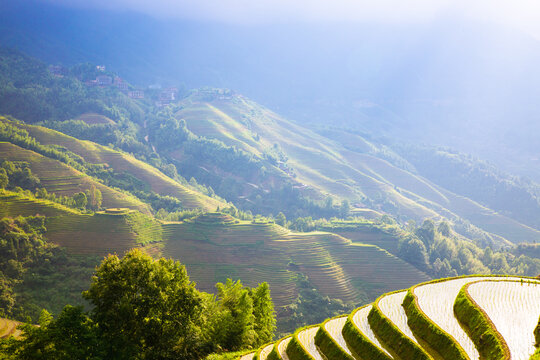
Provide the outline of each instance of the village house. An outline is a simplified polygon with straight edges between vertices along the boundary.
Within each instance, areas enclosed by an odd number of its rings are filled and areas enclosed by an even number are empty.
[[[105,75],[101,75],[96,77],[97,85],[102,86],[108,86],[112,85],[112,77]]]
[[[159,95],[159,100],[157,103],[158,106],[162,106],[169,105],[169,104],[177,99],[178,89],[179,88],[174,87],[170,87],[161,91]]]
[[[133,99],[144,99],[144,91],[142,90],[133,90],[128,92],[128,97],[132,98]]]
[[[127,91],[128,87],[128,84],[121,78],[117,76],[115,76],[113,84],[120,90],[123,91]]]

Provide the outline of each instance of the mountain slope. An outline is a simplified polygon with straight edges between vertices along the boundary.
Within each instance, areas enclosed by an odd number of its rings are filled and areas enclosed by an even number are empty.
[[[173,180],[155,168],[137,159],[130,155],[113,150],[107,147],[85,140],[80,140],[53,130],[38,126],[23,124],[17,124],[22,128],[28,131],[29,134],[41,143],[45,145],[57,145],[63,147],[80,156],[88,162],[95,164],[106,164],[119,173],[125,173],[130,175],[139,180],[148,186],[150,190],[162,195],[167,195],[175,197],[182,201],[182,206],[188,209],[194,209],[199,208],[209,210],[214,210],[219,206],[227,206],[223,202],[207,196],[189,188]]]
[[[370,207],[375,210],[387,212],[398,217],[420,221],[427,217],[436,218],[444,217],[458,221],[465,219],[486,231],[491,232],[513,242],[533,242],[540,239],[539,231],[494,211],[467,198],[455,194],[427,180],[388,161],[388,154],[361,153],[373,146],[359,136],[355,136],[360,146],[353,151],[350,145],[355,142],[355,137],[349,137],[348,149],[340,144],[284,119],[267,109],[241,96],[228,91],[204,89],[194,92],[180,102],[176,117],[185,121],[187,128],[197,135],[219,140],[262,159],[268,158],[268,154],[277,154],[277,160],[265,163],[265,167],[270,167],[282,176],[272,183],[246,174],[236,173],[231,175],[246,188],[253,184],[268,192],[288,182],[312,197],[322,199],[328,195],[349,200],[353,205]],[[177,150],[168,154],[181,163],[184,155]],[[392,162],[406,161],[393,154]],[[204,169],[212,173],[212,165],[207,164]],[[241,203],[244,196],[230,200]],[[506,241],[496,240],[500,244]]]
[[[72,195],[78,192],[83,192],[94,187],[102,192],[103,199],[102,206],[108,208],[127,208],[134,209],[149,214],[151,208],[146,204],[142,203],[139,199],[106,186],[87,175],[80,172],[64,164],[57,160],[51,159],[29,150],[24,149],[16,145],[5,142],[0,142],[0,160],[4,160],[20,162],[24,162],[28,164],[31,171],[39,177],[44,188],[50,193],[54,193],[58,195]]]
[[[418,279],[427,279],[426,275],[412,266],[376,246],[359,243],[352,244],[350,240],[334,234],[323,232],[298,233],[292,232],[275,224],[240,221],[220,213],[210,213],[179,223],[163,223],[163,235],[165,242],[163,249],[163,255],[179,259],[187,268],[191,277],[203,290],[212,291],[215,282],[224,280],[229,277],[242,279],[243,282],[251,286],[263,281],[269,282],[274,302],[279,307],[292,303],[298,294],[296,279],[297,273],[304,274],[319,291],[328,296],[356,303],[372,299],[381,292],[395,289],[405,283],[412,283]]]

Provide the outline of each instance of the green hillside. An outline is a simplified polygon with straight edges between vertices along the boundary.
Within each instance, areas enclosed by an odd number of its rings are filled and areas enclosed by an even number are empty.
[[[117,172],[128,174],[132,176],[148,186],[148,189],[159,194],[172,196],[177,198],[182,202],[182,206],[187,209],[199,209],[214,210],[219,206],[226,206],[226,204],[220,201],[202,194],[178,183],[150,165],[139,160],[132,156],[89,141],[81,140],[74,138],[53,130],[38,126],[20,124],[21,128],[27,130],[29,134],[41,143],[45,145],[57,145],[63,147],[80,156],[86,161],[93,164],[106,164]]]
[[[72,195],[78,192],[89,190],[93,187],[101,191],[103,198],[102,206],[114,208],[120,207],[133,209],[150,214],[150,209],[148,205],[141,202],[139,199],[106,186],[88,176],[57,160],[48,158],[34,152],[6,142],[0,142],[0,161],[5,160],[17,162],[23,162],[29,165],[32,172],[38,176],[43,187],[50,193],[54,193],[60,195]]]
[[[365,141],[356,147],[350,145],[355,141],[349,136],[343,145],[295,124],[242,96],[218,90],[198,90],[180,102],[176,117],[185,121],[187,128],[196,135],[217,140],[251,154],[257,158],[264,159],[276,153],[282,154],[280,160],[263,163],[269,174],[280,174],[264,178],[255,178],[253,173],[240,173],[230,174],[236,185],[244,188],[233,202],[241,202],[246,196],[254,201],[247,189],[251,186],[268,192],[289,184],[313,198],[324,199],[327,195],[349,200],[353,207],[367,207],[377,211],[386,212],[403,219],[447,218],[459,222],[465,219],[487,232],[495,234],[515,243],[540,241],[539,231],[464,197],[455,194],[404,168],[412,167],[406,161],[393,153]],[[201,167],[215,176],[226,175],[223,171],[215,168],[216,164],[201,162]],[[181,165],[185,155],[181,149],[168,154]]]
[[[425,274],[408,264],[376,246],[356,243],[337,235],[323,232],[299,233],[291,232],[277,225],[268,223],[255,223],[236,220],[226,215],[209,213],[181,223],[164,223],[163,228],[164,245],[163,255],[179,259],[187,268],[192,277],[204,291],[212,291],[213,284],[228,278],[239,279],[251,286],[266,280],[270,285],[274,302],[280,307],[292,303],[298,294],[296,279],[298,273],[305,275],[320,292],[331,297],[355,303],[372,299],[379,293],[398,288],[404,284],[427,278]]]
[[[122,254],[131,248],[148,245],[149,252],[155,252],[153,245],[162,241],[162,233],[160,224],[149,216],[132,210],[126,209],[118,212],[108,211],[99,212],[92,215],[82,213],[71,208],[43,199],[35,199],[24,194],[1,190],[0,195],[0,217],[9,217],[42,215],[46,217],[46,223],[47,231],[45,235],[50,242],[63,246],[71,253],[76,254],[99,255],[105,255],[109,253],[115,253]]]
[[[399,205],[402,212],[406,215],[418,219],[436,215],[432,211],[411,201],[395,191],[391,185],[382,182],[347,163],[336,144],[323,137],[282,118],[276,114],[241,96],[235,95],[225,98],[215,95],[212,99],[212,94],[207,96],[201,91],[181,101],[181,110],[176,114],[177,118],[185,120],[189,130],[198,135],[221,140],[227,145],[232,145],[249,153],[260,156],[273,150],[275,143],[287,157],[286,165],[291,168],[295,175],[294,182],[311,193],[322,198],[327,193],[342,199],[347,198],[352,204],[383,196]]]

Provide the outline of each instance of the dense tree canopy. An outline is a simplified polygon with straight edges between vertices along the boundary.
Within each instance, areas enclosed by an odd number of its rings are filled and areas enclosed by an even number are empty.
[[[273,339],[276,321],[268,283],[261,283],[255,288],[244,287],[240,281],[229,280],[217,284],[217,296],[198,291],[194,283],[189,280],[185,267],[176,261],[162,258],[156,260],[139,249],[132,249],[122,258],[112,254],[105,258],[96,270],[89,288],[83,295],[93,309],[86,313],[82,307],[66,306],[57,318],[53,319],[45,310],[40,317],[40,327],[24,326],[25,336],[20,340],[11,339],[0,342],[0,358],[15,359],[67,359],[72,358],[93,360],[104,359],[200,359],[212,352],[238,350],[257,347]]]
[[[190,281],[184,266],[172,260],[160,259],[156,261],[142,251],[136,249],[129,252],[121,259],[113,255],[106,258],[98,268],[89,289],[83,295],[93,306],[92,317],[97,323],[102,336],[107,346],[107,353],[115,359],[149,358],[164,359],[170,358],[183,359],[195,359],[197,344],[201,342],[200,325],[200,314],[203,309],[203,300],[194,283]]]

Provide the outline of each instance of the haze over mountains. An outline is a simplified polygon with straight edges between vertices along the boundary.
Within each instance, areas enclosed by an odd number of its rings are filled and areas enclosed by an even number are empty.
[[[2,44],[16,46],[51,63],[59,62],[69,64],[87,61],[106,64],[136,84],[185,84],[186,88],[209,86],[229,88],[242,93],[295,121],[311,124],[354,128],[375,134],[453,147],[496,162],[507,170],[540,179],[536,170],[538,153],[533,135],[537,132],[539,110],[535,103],[538,95],[540,48],[537,39],[524,32],[505,26],[444,13],[430,21],[406,23],[379,22],[355,23],[322,22],[250,24],[244,25],[156,18],[133,12],[70,8],[39,2],[5,2],[2,6]]]

